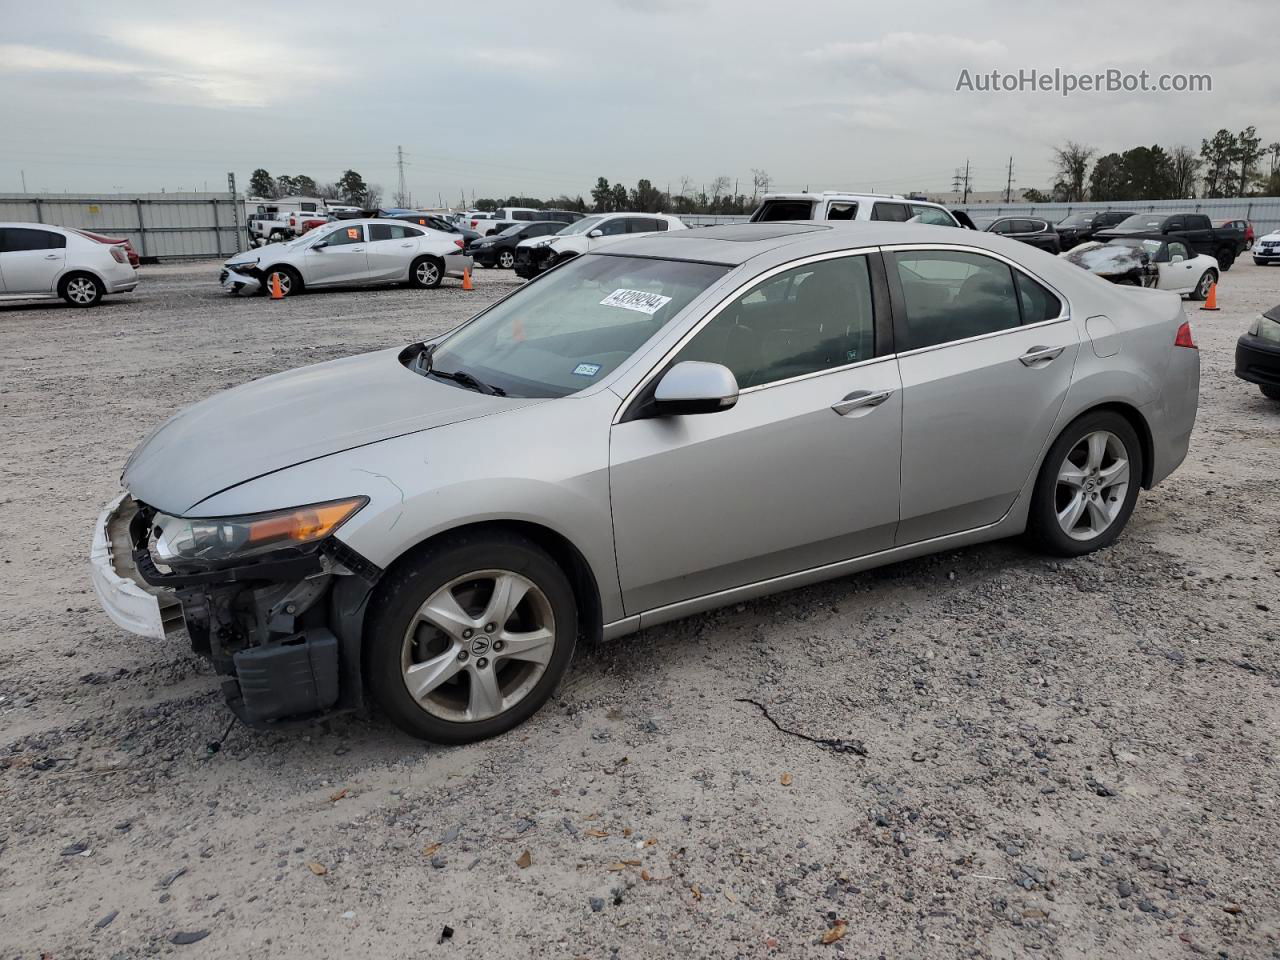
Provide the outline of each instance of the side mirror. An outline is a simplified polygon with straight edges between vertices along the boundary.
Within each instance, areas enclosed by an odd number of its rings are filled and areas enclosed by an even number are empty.
[[[312,245],[312,250],[321,250],[328,246],[328,241],[325,240],[321,240]]]
[[[598,238],[604,235],[602,229],[593,229],[586,235],[590,238]]]
[[[694,361],[685,361],[676,364],[661,378],[654,395],[656,413],[660,416],[676,416],[719,412],[734,407],[740,391],[734,374],[722,364]]]

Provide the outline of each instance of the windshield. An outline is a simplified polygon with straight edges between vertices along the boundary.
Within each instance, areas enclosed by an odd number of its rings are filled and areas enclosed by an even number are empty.
[[[1092,219],[1092,215],[1084,214],[1076,214],[1068,217],[1060,221],[1058,226],[1071,227],[1077,227],[1090,226]]]
[[[587,232],[603,219],[599,216],[594,216],[585,218],[565,226],[554,235],[561,236],[565,236]]]
[[[698,295],[726,274],[727,266],[691,262],[584,254],[520,290],[441,342],[432,355],[431,369],[448,373],[464,372],[515,397],[561,397],[577,392],[606,376],[627,359]]]
[[[527,224],[518,223],[510,226],[501,231],[497,236],[512,236],[518,234],[526,228]]]
[[[1164,220],[1164,216],[1145,213],[1131,216],[1117,224],[1116,229],[1121,230],[1149,230],[1158,231]]]
[[[1149,238],[1123,238],[1110,241],[1109,245],[1124,246],[1145,251],[1153,256],[1158,253],[1162,245],[1162,241]]]

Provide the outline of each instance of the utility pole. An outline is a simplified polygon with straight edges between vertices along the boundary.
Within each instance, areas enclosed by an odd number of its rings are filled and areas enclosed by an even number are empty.
[[[970,161],[966,159],[964,178],[964,190],[962,203],[967,205],[970,188]]]
[[[960,194],[963,181],[963,179],[960,168],[956,167],[953,179],[952,193]]]
[[[23,194],[27,193],[27,187],[25,177],[25,170],[20,170],[22,184]]]
[[[1006,190],[1004,199],[1006,204],[1011,202],[1011,191],[1013,172],[1013,161],[1012,156],[1009,159]]]
[[[396,201],[399,205],[406,206],[411,206],[411,199],[407,193],[404,170],[404,160],[403,151],[401,146],[397,146],[398,189],[397,194]]]

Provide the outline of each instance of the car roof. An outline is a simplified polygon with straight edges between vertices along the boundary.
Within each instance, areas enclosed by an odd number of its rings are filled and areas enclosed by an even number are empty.
[[[1032,250],[1027,245],[1000,235],[954,227],[883,221],[779,221],[759,223],[744,223],[638,235],[632,238],[619,238],[596,252],[602,255],[620,255],[696,261],[736,266],[786,246],[788,257],[802,257],[858,247],[917,243],[984,248],[1005,256],[1021,256]]]
[[[1135,232],[1112,238],[1111,242],[1130,240],[1152,240],[1162,242],[1171,241],[1182,242],[1186,242],[1182,237],[1175,235],[1145,232]]]
[[[762,200],[783,199],[807,199],[811,200],[834,199],[876,199],[893,200],[920,203],[927,203],[938,206],[930,201],[913,201],[901,195],[893,194],[862,193],[845,191],[825,191],[821,192],[806,192],[772,193],[763,195]]]

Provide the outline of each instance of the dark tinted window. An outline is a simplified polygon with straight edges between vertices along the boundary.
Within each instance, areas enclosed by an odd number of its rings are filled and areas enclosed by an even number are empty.
[[[539,213],[532,211],[514,211],[511,219],[523,221],[530,221],[539,219],[540,215]]]
[[[997,221],[988,228],[990,232],[1001,234],[1010,234],[1016,232],[1015,221],[1011,220],[1002,220]]]
[[[1062,305],[1058,298],[1041,284],[1022,273],[1015,271],[1014,275],[1022,310],[1022,323],[1029,324],[1057,318],[1062,312]]]
[[[1198,215],[1188,214],[1184,218],[1185,229],[1210,229],[1211,225],[1207,215]]]
[[[911,216],[908,205],[898,203],[876,202],[873,207],[871,219],[883,221],[906,222]]]
[[[1181,230],[1185,228],[1184,220],[1181,218],[1171,218],[1164,223],[1163,230]]]
[[[728,305],[681,350],[676,360],[698,360],[723,364],[733,371],[741,389],[864,361],[874,356],[874,324],[869,272],[865,256],[820,261],[794,268],[767,279]]]
[[[654,219],[654,228],[659,232],[668,230],[669,226],[667,221],[659,219]]]
[[[17,252],[22,251],[66,248],[66,239],[63,235],[44,230],[25,228],[4,228],[0,233],[0,252]]]
[[[598,228],[604,236],[613,236],[623,234],[628,232],[627,222],[629,218],[617,217],[600,224]]]
[[[779,199],[764,201],[751,218],[751,222],[769,222],[803,220],[812,219],[813,202],[808,200],[791,200]]]
[[[657,230],[656,221],[651,218],[637,218],[627,218],[627,233],[638,233],[653,232]]]
[[[315,212],[317,208],[315,203],[304,202],[299,205],[301,211],[310,212]]]
[[[331,246],[361,243],[364,239],[363,226],[359,225],[341,227],[325,235],[323,239]]]
[[[857,206],[857,202],[831,202],[828,207],[827,219],[831,220],[848,221],[856,220]]]
[[[920,251],[896,253],[894,258],[906,308],[908,340],[900,349],[917,349],[1017,327],[1021,322],[1011,269],[1004,263],[982,255],[960,252]]]

